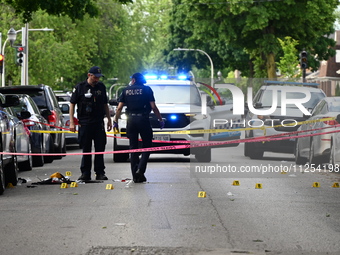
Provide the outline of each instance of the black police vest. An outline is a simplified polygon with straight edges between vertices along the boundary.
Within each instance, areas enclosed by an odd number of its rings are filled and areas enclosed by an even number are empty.
[[[88,124],[102,121],[105,115],[104,102],[104,97],[106,97],[105,90],[101,89],[99,86],[94,88],[86,85],[81,87],[79,98],[78,109],[78,118],[82,124]]]
[[[143,85],[133,85],[123,90],[125,100],[125,104],[127,107],[126,113],[130,114],[132,113],[137,114],[148,114],[151,112],[150,99],[151,97],[150,92],[151,90],[147,87]]]

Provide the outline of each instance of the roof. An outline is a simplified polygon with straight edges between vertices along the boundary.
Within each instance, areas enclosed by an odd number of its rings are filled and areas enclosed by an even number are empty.
[[[289,85],[283,86],[285,85],[264,85],[260,87],[262,88],[264,87],[269,90],[278,89],[283,89],[289,87],[297,87],[295,86]],[[312,91],[318,92],[322,89],[314,87],[303,86],[303,88],[309,89],[307,90],[314,92]]]

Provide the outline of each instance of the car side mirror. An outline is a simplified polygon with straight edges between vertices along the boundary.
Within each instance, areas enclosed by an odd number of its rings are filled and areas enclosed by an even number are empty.
[[[214,103],[211,97],[209,96],[207,96],[207,106],[212,107],[214,107]]]
[[[41,115],[47,120],[48,120],[48,116],[53,114],[52,113],[50,110],[46,109],[41,111]]]
[[[262,103],[258,102],[254,104],[254,108],[258,109],[256,108],[262,108]]]
[[[112,99],[110,99],[109,102],[110,105],[113,105],[118,106],[118,102],[116,98]]]
[[[31,117],[31,113],[28,111],[21,111],[21,112],[17,114],[17,116],[20,120],[25,119],[27,119]]]
[[[340,115],[339,113],[336,117],[336,121],[340,124]]]
[[[63,114],[68,114],[69,112],[70,107],[69,106],[68,104],[63,104],[59,106],[61,107],[60,108]]]
[[[9,107],[16,106],[20,104],[20,100],[18,96],[16,95],[6,95],[5,98],[5,105],[4,103],[3,107]]]

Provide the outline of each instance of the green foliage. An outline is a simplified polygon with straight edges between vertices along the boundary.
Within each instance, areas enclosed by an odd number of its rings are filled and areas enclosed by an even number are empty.
[[[318,62],[327,59],[335,54],[332,48],[336,42],[324,36],[333,32],[333,24],[335,20],[334,11],[338,4],[338,0],[284,0],[280,1],[236,0],[215,3],[202,0],[173,0],[174,4],[171,19],[171,46],[193,48],[198,48],[207,51],[213,55],[218,54],[218,60],[224,60],[224,65],[231,66],[233,61],[237,63],[245,52],[254,65],[250,65],[243,61],[243,67],[236,69],[243,70],[247,67],[251,75],[253,66],[256,73],[255,78],[264,75],[266,77],[275,78],[275,62],[282,53],[278,38],[282,40],[287,36],[299,42],[298,52],[304,48],[313,56],[317,55],[319,59],[310,61],[310,65],[313,70],[318,68]],[[180,66],[184,65],[191,66],[184,62],[183,57],[177,60],[168,59]],[[233,54],[229,54],[228,49],[234,49]],[[189,53],[185,53],[184,57],[188,57]],[[173,57],[179,57],[179,54],[173,55]],[[228,55],[228,60],[224,57]]]
[[[118,83],[127,83],[134,72],[142,72],[152,67],[162,66],[163,55],[159,53],[166,40],[166,24],[160,19],[159,12],[165,12],[167,0],[158,1],[154,0],[144,1],[139,1],[134,4],[124,5],[119,4],[114,0],[97,0],[96,7],[99,11],[98,17],[93,18],[86,13],[82,20],[73,20],[68,16],[61,16],[49,15],[46,11],[38,10],[32,16],[32,20],[29,24],[29,28],[53,28],[54,32],[31,31],[29,35],[28,59],[29,63],[29,84],[36,84],[42,83],[50,85],[55,89],[71,90],[75,84],[85,79],[88,69],[92,66],[97,65],[101,67],[105,76],[102,81],[109,87],[114,82],[109,78],[118,78]],[[0,5],[3,11],[0,15],[0,25],[4,40],[6,37],[9,27],[19,30],[24,26],[21,20],[15,16],[15,10],[10,6],[5,4],[4,0],[0,0]],[[20,84],[20,78],[21,68],[14,63],[14,49],[7,44],[5,48],[6,60],[5,81],[7,86],[10,83],[15,85]],[[21,33],[17,34],[16,44],[21,43]]]
[[[335,96],[340,96],[340,87],[339,83],[337,83],[335,91]]]
[[[296,47],[299,43],[297,41],[288,36],[283,39],[282,41],[279,37],[278,40],[281,46],[283,52],[283,56],[280,57],[280,62],[276,63],[281,72],[281,76],[289,78],[296,77],[298,73],[299,69],[298,65],[299,63],[297,55],[298,55],[298,51],[297,51]]]
[[[49,14],[59,16],[69,16],[72,20],[83,19],[87,13],[92,17],[99,15],[98,14],[98,9],[94,1],[90,0],[5,0],[8,5],[12,6],[16,14],[21,18],[24,23],[32,21],[32,16],[36,11],[42,10]],[[122,3],[126,3],[133,2],[130,0],[117,0],[118,2]]]

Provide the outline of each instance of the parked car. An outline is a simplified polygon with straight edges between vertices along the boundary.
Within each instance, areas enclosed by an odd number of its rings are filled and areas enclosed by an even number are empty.
[[[253,99],[253,108],[261,110],[267,110],[271,108],[274,101],[273,95],[277,92],[277,106],[275,111],[271,114],[253,114],[249,110],[245,117],[246,123],[251,123],[255,126],[260,127],[264,127],[265,129],[258,128],[258,129],[245,130],[245,138],[253,138],[274,135],[278,135],[289,132],[296,131],[299,127],[299,125],[293,126],[288,126],[289,123],[300,122],[306,120],[307,118],[297,106],[292,104],[286,104],[286,114],[282,115],[281,99],[282,91],[289,91],[289,87],[297,87],[293,85],[282,85],[283,83],[276,82],[281,85],[271,85],[268,81],[268,86],[267,84],[261,87]],[[257,142],[245,143],[244,150],[244,155],[249,157],[252,159],[261,159],[263,156],[265,151],[285,153],[294,153],[295,143],[295,139],[286,139],[282,140],[279,140],[267,142]],[[310,100],[302,105],[308,110],[313,109],[320,100],[326,96],[322,90],[316,87],[306,86],[302,86],[304,91],[309,91],[311,96]],[[292,92],[285,92],[286,99],[300,99],[305,97],[304,93]],[[280,125],[284,120],[285,126]]]
[[[340,132],[336,132],[331,134],[330,151],[329,163],[328,166],[329,170],[333,171],[334,172],[340,173]],[[338,114],[336,118],[337,123],[340,123],[340,114]],[[338,130],[340,130],[340,127],[337,127]]]
[[[1,152],[14,153],[16,152],[15,143],[16,145],[15,136],[15,130],[14,125],[11,124],[11,118],[8,112],[4,111],[8,107],[15,106],[20,100],[16,97],[6,97],[0,93],[0,133],[1,131],[0,140],[1,138],[0,145],[1,143],[0,150]],[[0,196],[4,191],[7,183],[11,183],[15,186],[18,181],[18,176],[17,157],[12,154],[0,154]]]
[[[30,96],[34,101],[38,107],[42,116],[47,120],[51,128],[52,134],[51,132],[52,142],[53,146],[51,152],[56,153],[66,153],[65,133],[59,132],[53,133],[53,131],[63,131],[64,123],[63,115],[61,111],[56,97],[52,89],[48,85],[40,84],[38,85],[26,85],[14,86],[0,87],[0,93],[7,94],[26,94]],[[54,159],[61,159],[63,156],[55,156]]]
[[[321,164],[330,162],[331,149],[333,141],[332,140],[332,134],[323,134],[319,135],[298,138],[296,141],[295,160],[296,164],[303,164],[308,163],[317,166]],[[340,97],[325,97],[316,105],[312,112],[312,114],[307,120],[309,121],[318,120],[326,118],[335,117],[339,114],[340,110]],[[310,134],[315,134],[332,131],[339,128],[334,126],[339,124],[336,120],[328,120],[326,121],[322,121],[311,123],[306,123],[301,125],[298,130],[307,131],[299,134],[299,135]],[[327,128],[325,129],[317,130],[313,130],[319,128]]]
[[[69,102],[71,97],[71,93],[68,92],[64,93],[66,92],[55,92],[56,97],[59,103],[60,102]]]
[[[70,116],[69,114],[70,102],[65,102],[61,101],[60,103],[59,101],[59,106],[63,114],[65,123],[65,128],[69,129],[70,123]],[[78,134],[77,132],[74,132],[70,133],[65,133],[66,144],[78,144]],[[74,122],[76,126],[76,130],[78,131],[78,127],[77,110],[77,106],[75,106],[74,121]]]
[[[17,155],[16,157],[17,165],[20,171],[27,171],[32,170],[32,166],[33,166],[31,153],[30,132],[23,122],[26,119],[30,117],[30,112],[23,110],[21,110],[20,115],[21,116],[17,116],[16,112],[14,111],[13,107],[7,107],[3,110],[8,113],[8,119],[10,120],[11,130],[13,130],[15,139],[15,152],[19,153],[23,153],[27,155]],[[6,95],[6,98],[10,96],[11,95]]]
[[[17,115],[19,119],[22,119],[22,113],[26,111],[30,112],[30,117],[22,120],[26,127],[30,132],[30,142],[32,150],[32,153],[36,153],[47,154],[52,152],[53,147],[51,133],[49,132],[51,129],[47,121],[40,113],[40,111],[36,104],[30,96],[23,94],[18,95],[20,102],[17,106],[12,107],[13,112]],[[44,165],[44,163],[49,163],[53,162],[54,158],[53,156],[33,156],[33,167],[39,167]],[[44,132],[38,132],[42,130]]]

